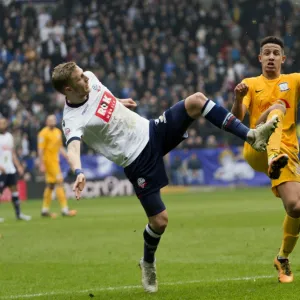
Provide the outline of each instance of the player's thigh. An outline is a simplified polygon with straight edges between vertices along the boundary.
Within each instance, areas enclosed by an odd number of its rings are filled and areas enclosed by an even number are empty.
[[[0,177],[0,195],[2,194],[5,188],[6,186],[7,188],[7,174],[1,174]]]
[[[208,98],[203,94],[199,92],[196,93],[186,98],[185,102],[185,106],[187,113],[191,118],[196,119],[200,117],[202,113],[202,111],[204,107],[207,102]]]
[[[134,162],[130,165],[124,169],[125,174],[132,184],[134,188],[135,192],[141,203],[148,217],[154,216],[166,209],[160,197],[160,189],[168,184],[168,179],[165,168],[163,158],[161,155],[150,142],[146,146],[142,152]]]
[[[258,152],[253,149],[248,143],[245,143],[243,153],[243,155],[248,164],[256,171],[258,172],[262,172],[266,174],[268,173],[268,162],[267,153],[265,152]]]
[[[300,217],[300,182],[291,181],[287,181],[277,186],[277,191],[280,197],[281,198],[286,211],[291,217],[298,218]]]
[[[46,166],[45,175],[46,183],[53,184],[57,183],[61,183],[63,182],[63,178],[59,165],[55,164],[53,165],[48,165]]]
[[[192,123],[195,120],[189,116],[186,110],[185,105],[186,100],[182,100],[164,112],[164,114],[154,121],[154,125],[151,129],[154,133],[155,138],[157,139],[160,146],[161,152],[163,156],[173,149],[185,139],[188,137],[186,132],[188,128]]]

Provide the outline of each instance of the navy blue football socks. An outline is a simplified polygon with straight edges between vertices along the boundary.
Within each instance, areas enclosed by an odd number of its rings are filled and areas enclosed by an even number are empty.
[[[207,100],[202,110],[202,116],[203,116],[210,122],[219,128],[229,132],[239,137],[245,141],[247,140],[247,135],[250,130],[247,126],[246,126],[238,119],[232,114],[229,111],[210,100]]]
[[[155,259],[155,253],[157,249],[161,236],[161,234],[156,233],[150,226],[148,223],[143,233],[144,239],[144,261],[148,262],[149,263],[153,263]]]
[[[15,210],[16,215],[17,219],[20,215],[21,211],[20,206],[19,193],[17,192],[13,192],[12,195],[12,203]]]

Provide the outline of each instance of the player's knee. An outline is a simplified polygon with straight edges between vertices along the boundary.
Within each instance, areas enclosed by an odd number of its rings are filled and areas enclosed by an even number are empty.
[[[274,104],[270,107],[270,111],[277,109],[277,110],[281,110],[283,113],[284,115],[286,112],[286,108],[285,103],[279,100],[276,104]]]
[[[185,106],[188,113],[192,118],[197,118],[201,115],[203,107],[204,107],[206,102],[207,102],[207,97],[202,93],[198,92],[186,98],[185,102]]]
[[[164,211],[153,217],[152,216],[150,222],[150,226],[154,229],[153,230],[159,233],[163,233],[165,230],[168,224],[168,215],[165,209]]]
[[[293,218],[300,218],[300,198],[294,198],[296,199],[291,199],[288,204],[285,205],[285,208],[288,215]]]

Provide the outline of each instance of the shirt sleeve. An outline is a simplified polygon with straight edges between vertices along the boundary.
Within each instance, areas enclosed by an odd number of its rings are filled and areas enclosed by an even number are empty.
[[[243,103],[247,108],[248,110],[251,104],[251,87],[249,81],[246,79],[245,79],[241,82],[244,83],[248,86],[248,91],[246,95],[245,95],[243,99]]]
[[[83,134],[83,128],[76,119],[77,118],[74,117],[70,118],[64,118],[62,122],[62,126],[65,138],[66,138],[66,145],[68,145],[71,141],[76,140],[81,140],[81,138]]]

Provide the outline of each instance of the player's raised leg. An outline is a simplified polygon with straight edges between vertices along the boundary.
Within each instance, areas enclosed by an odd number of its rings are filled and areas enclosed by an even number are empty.
[[[291,271],[289,260],[289,256],[292,252],[297,242],[299,237],[300,219],[300,182],[285,182],[278,186],[277,190],[283,202],[287,214],[284,221],[283,226],[283,239],[281,247],[277,257],[276,257],[274,261],[274,265],[278,271],[278,278],[279,282],[284,283],[288,283],[293,281],[293,274]]]
[[[239,137],[243,140],[250,144],[255,150],[260,151],[265,151],[268,142],[271,135],[275,130],[279,121],[277,116],[275,114],[267,123],[263,124],[255,129],[250,129],[246,126],[238,119],[229,112],[229,111],[210,100],[202,93],[195,93],[187,98],[185,101],[185,106],[188,114],[191,118],[196,119],[203,115],[206,119],[219,128],[229,132]]]
[[[282,132],[283,128],[283,122],[286,111],[286,105],[282,100],[278,100],[278,101],[266,110],[260,117],[257,122],[258,125],[262,122],[269,121],[275,116],[278,116],[279,122],[275,131],[270,138],[267,148],[268,159],[268,163],[269,167],[268,170],[268,174],[271,179],[278,179],[281,173],[281,169],[287,165],[289,158],[287,154],[281,153]]]

